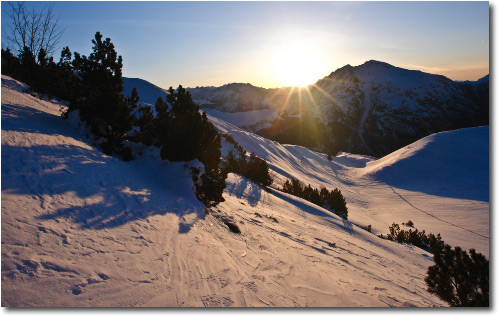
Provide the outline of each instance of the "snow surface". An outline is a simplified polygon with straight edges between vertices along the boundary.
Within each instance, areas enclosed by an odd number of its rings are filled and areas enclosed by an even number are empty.
[[[157,86],[145,80],[137,78],[128,78],[124,77],[123,80],[123,93],[128,96],[130,96],[133,88],[137,89],[139,96],[139,104],[146,106],[150,106],[154,108],[154,106],[158,98],[161,97],[166,102],[166,96],[168,93],[168,91]]]
[[[393,221],[400,223],[411,219],[418,228],[441,234],[446,242],[466,248],[472,247],[489,257],[489,202],[477,199],[433,195],[423,191],[414,191],[383,181],[396,179],[395,175],[381,173],[404,162],[402,154],[388,162],[368,157],[342,153],[328,162],[325,155],[297,146],[280,144],[247,132],[218,118],[209,117],[219,130],[230,134],[247,150],[267,160],[279,184],[287,177],[295,177],[313,186],[340,187],[348,204],[350,221],[343,220],[327,210],[272,188],[267,191],[237,175],[229,174],[224,195],[226,201],[206,212],[203,206],[192,193],[192,182],[184,163],[171,163],[159,160],[156,151],[150,150],[132,162],[124,162],[96,150],[82,127],[60,119],[59,104],[41,100],[23,92],[27,86],[2,75],[2,306],[187,306],[191,307],[296,306],[368,307],[407,306],[447,306],[427,291],[424,279],[427,267],[433,264],[431,254],[416,247],[384,240],[357,227],[371,224],[375,233],[385,232]],[[486,132],[455,131],[455,137],[468,136],[460,145],[466,147]],[[468,164],[456,158],[453,168],[484,169],[487,165]],[[239,235],[230,232],[224,221],[236,223],[243,232]],[[439,179],[449,193],[454,184]],[[426,141],[437,143],[442,140],[437,135]],[[424,146],[412,155],[424,154]],[[469,211],[480,216],[468,216]]]

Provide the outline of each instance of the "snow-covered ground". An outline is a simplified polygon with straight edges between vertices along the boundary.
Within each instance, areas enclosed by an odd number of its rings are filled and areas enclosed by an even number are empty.
[[[160,97],[165,100],[168,93],[166,89],[161,88],[145,80],[138,78],[123,78],[123,94],[130,96],[133,88],[136,88],[139,93],[140,100],[139,101],[140,104],[150,106],[154,106],[158,98]]]
[[[209,117],[221,132],[230,134],[249,152],[253,152],[267,161],[270,167],[276,174],[278,185],[282,185],[286,178],[293,177],[317,188],[324,186],[329,189],[339,188],[345,197],[349,208],[349,220],[360,226],[372,225],[372,232],[386,234],[390,225],[394,222],[401,224],[411,219],[419,230],[424,230],[428,233],[441,233],[443,240],[453,246],[460,246],[465,249],[473,248],[489,257],[489,127],[472,128],[434,134],[401,149],[379,160],[370,157],[345,153],[341,153],[331,161],[327,161],[327,155],[315,152],[303,147],[294,145],[283,145],[248,132],[214,117]]]
[[[224,195],[226,201],[206,212],[202,204],[195,199],[185,164],[160,161],[153,150],[128,163],[101,153],[74,123],[60,119],[59,105],[22,93],[26,86],[2,75],[2,306],[204,306],[208,307],[279,306],[353,306],[446,306],[438,298],[428,293],[423,280],[428,266],[433,264],[431,254],[418,248],[381,239],[357,227],[371,224],[373,232],[386,234],[392,222],[401,223],[411,219],[419,229],[441,234],[446,243],[475,249],[489,257],[489,200],[476,189],[460,198],[456,179],[463,180],[469,175],[489,175],[489,162],[485,164],[489,148],[469,147],[476,142],[487,144],[488,128],[481,128],[451,132],[461,140],[460,146],[469,148],[469,158],[456,157],[451,164],[452,170],[465,169],[460,177],[444,178],[445,172],[435,172],[427,190],[408,187],[394,171],[398,167],[417,176],[420,163],[415,157],[430,157],[430,148],[445,148],[446,138],[433,135],[421,144],[378,160],[368,157],[342,153],[329,162],[326,156],[298,146],[280,144],[242,130],[218,118],[209,117],[219,130],[230,134],[247,150],[267,160],[279,186],[288,177],[295,177],[315,187],[341,188],[348,204],[350,221],[343,220],[322,208],[272,188],[267,191],[236,175],[229,174]],[[230,232],[224,221],[236,223],[242,231],[241,235]],[[489,178],[479,178],[481,188],[489,187]],[[429,166],[440,168],[439,161],[428,161]],[[449,150],[441,154],[446,160],[453,152]],[[403,166],[408,157],[413,162]],[[437,191],[437,183],[445,188]]]

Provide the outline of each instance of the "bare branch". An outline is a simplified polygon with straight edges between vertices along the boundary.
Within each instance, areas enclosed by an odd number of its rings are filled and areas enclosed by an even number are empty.
[[[34,8],[29,11],[26,7],[24,2],[8,2],[10,10],[9,16],[12,21],[8,31],[4,36],[8,43],[13,46],[13,50],[17,50],[19,54],[25,47],[29,47],[34,56],[38,56],[41,49],[45,50],[48,56],[52,55],[57,47],[64,31],[59,25],[59,17],[54,18],[53,4],[44,7],[40,12],[36,12]]]

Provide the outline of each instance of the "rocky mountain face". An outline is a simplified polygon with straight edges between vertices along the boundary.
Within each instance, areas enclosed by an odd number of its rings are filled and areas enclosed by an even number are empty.
[[[187,89],[191,92],[194,99],[198,101],[203,108],[211,108],[219,111],[232,113],[237,112],[245,112],[260,109],[268,109],[273,107],[274,105],[271,99],[271,91],[277,89],[267,89],[254,86],[248,83],[232,83],[217,87],[200,87]]]
[[[249,84],[230,84],[219,87],[205,87],[189,89],[195,99],[203,106],[226,112],[242,112],[259,109],[270,109],[279,114],[279,118],[273,121],[273,126],[255,132],[280,142],[302,145],[334,154],[343,151],[380,157],[432,133],[460,128],[489,125],[489,75],[475,82],[455,82],[443,76],[399,68],[383,62],[372,60],[355,67],[347,65],[333,72],[328,76],[305,88],[290,87],[275,89],[267,89],[255,87]]]

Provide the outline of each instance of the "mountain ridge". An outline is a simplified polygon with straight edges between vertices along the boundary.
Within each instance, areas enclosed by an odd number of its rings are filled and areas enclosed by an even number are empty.
[[[267,89],[257,87],[247,83],[232,83],[217,87],[201,87],[188,89],[201,108],[243,115],[248,111],[270,110],[275,113],[267,117],[261,117],[262,122],[256,122],[251,126],[242,126],[249,130],[276,141],[304,146],[332,154],[343,151],[380,157],[432,133],[461,128],[489,125],[489,74],[474,82],[457,82],[441,75],[430,74],[419,70],[411,70],[398,67],[382,61],[370,60],[358,66],[347,65],[337,69],[314,84],[304,88],[287,87]]]

